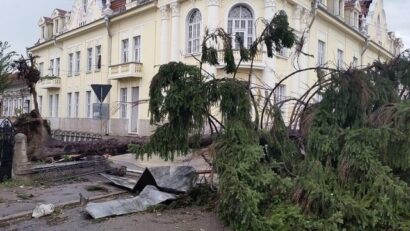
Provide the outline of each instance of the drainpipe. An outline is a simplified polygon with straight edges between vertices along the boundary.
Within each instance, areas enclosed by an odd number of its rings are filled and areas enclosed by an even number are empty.
[[[311,14],[312,12],[313,17],[308,27],[308,32],[309,32],[315,20],[317,15],[317,11],[319,6],[319,0],[314,0],[314,2],[312,2],[312,9]]]
[[[362,52],[361,53],[361,66],[363,66],[363,57],[365,53],[369,47],[370,45],[370,41],[368,36],[366,36],[365,45],[363,48]]]
[[[60,49],[61,50],[63,50],[63,47],[62,46],[58,46],[57,44],[56,37],[58,36],[54,35],[53,38],[53,42],[55,46],[56,47]]]
[[[107,53],[108,57],[107,62],[107,69],[109,73],[109,66],[111,66],[112,47],[112,35],[110,25],[111,27],[111,20],[110,15],[106,14],[104,17],[105,25],[107,32],[108,37],[107,46]],[[107,120],[106,129],[106,135],[109,135],[110,131],[110,119]],[[107,99],[108,102],[110,102],[110,94],[108,94]],[[107,84],[110,84],[110,81],[107,77]]]

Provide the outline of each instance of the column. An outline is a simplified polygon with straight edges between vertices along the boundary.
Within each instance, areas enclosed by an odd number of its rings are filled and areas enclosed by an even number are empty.
[[[220,3],[220,0],[208,0],[207,15],[208,15],[207,26],[209,33],[213,33],[219,26]],[[210,74],[215,76],[216,74],[216,68],[215,66],[205,65],[204,69]],[[216,46],[216,44],[209,42],[208,46]]]
[[[264,56],[265,60],[266,67],[263,72],[262,83],[265,87],[269,88],[273,88],[275,84],[275,77],[274,73],[275,63],[275,57],[271,58],[267,57],[266,53]],[[265,19],[270,21],[274,16],[276,12],[275,0],[264,0],[264,17]]]
[[[160,37],[161,35],[160,46],[160,64],[166,64],[169,60],[169,48],[168,44],[169,38],[169,18],[168,7],[169,6],[165,5],[160,7],[161,21],[161,32]]]
[[[214,32],[218,27],[219,21],[220,2],[220,0],[208,0],[208,6],[207,10],[208,18],[208,28],[210,33]]]
[[[172,32],[171,45],[172,43],[171,61],[179,61],[180,55],[180,41],[179,37],[180,33],[179,29],[180,17],[180,7],[178,2],[172,2],[170,5],[171,10],[172,14]]]

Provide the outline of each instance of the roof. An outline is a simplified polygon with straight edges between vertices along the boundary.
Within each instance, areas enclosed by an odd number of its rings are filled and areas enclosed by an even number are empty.
[[[18,77],[18,73],[13,73],[9,75],[9,86],[12,86],[25,85],[25,81],[21,78]]]
[[[367,17],[370,7],[370,6],[373,1],[374,0],[360,0],[360,4],[362,9],[362,14],[363,12],[364,17]]]
[[[125,10],[126,0],[113,0],[111,3],[111,9],[115,12],[123,11]]]

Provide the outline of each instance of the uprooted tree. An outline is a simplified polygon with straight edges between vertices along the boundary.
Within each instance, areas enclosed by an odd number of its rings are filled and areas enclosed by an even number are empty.
[[[219,212],[221,219],[235,230],[251,231],[276,230],[410,230],[410,188],[403,179],[410,166],[410,58],[409,52],[387,63],[376,62],[365,69],[334,70],[323,67],[308,68],[296,72],[317,70],[318,81],[298,98],[286,99],[294,101],[291,117],[285,125],[280,108],[285,102],[274,103],[273,96],[278,85],[272,89],[266,98],[256,94],[250,80],[252,73],[252,65],[256,52],[265,46],[269,57],[283,47],[292,47],[296,41],[295,36],[288,26],[287,15],[279,13],[270,22],[264,22],[264,30],[250,47],[244,47],[240,37],[233,38],[221,29],[206,34],[202,47],[202,57],[199,61],[199,67],[186,65],[182,63],[171,63],[161,66],[151,83],[149,109],[152,123],[158,126],[149,143],[143,146],[130,145],[130,149],[140,156],[156,154],[165,159],[173,159],[175,155],[186,155],[189,151],[188,141],[190,137],[202,137],[205,125],[218,134],[215,140],[215,167],[219,177]],[[223,45],[226,77],[215,78],[203,69],[204,64],[217,65],[218,61],[216,47]],[[235,78],[241,61],[249,61],[251,65],[248,80]],[[232,45],[233,39],[240,44],[240,61],[235,63]],[[323,97],[320,103],[314,103],[312,99],[317,93]],[[219,115],[213,115],[213,109],[219,109]],[[282,79],[292,78],[294,73]]]
[[[43,119],[40,113],[38,104],[36,86],[37,83],[40,79],[40,72],[37,67],[35,61],[36,57],[29,53],[27,58],[22,57],[15,61],[13,65],[18,72],[18,77],[24,80],[32,96],[34,106],[34,110],[28,113],[23,114],[19,116],[14,124],[18,132],[24,133],[27,137],[28,142],[27,153],[30,159],[42,159],[42,152],[45,145],[49,140],[51,131],[48,122]]]

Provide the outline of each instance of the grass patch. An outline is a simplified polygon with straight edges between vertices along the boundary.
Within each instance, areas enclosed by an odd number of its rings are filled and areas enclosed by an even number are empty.
[[[52,225],[52,226],[61,224],[68,220],[68,217],[66,216],[60,216],[64,213],[63,212],[61,208],[55,208],[54,212],[51,214],[45,217],[46,221],[48,225]]]
[[[110,191],[106,188],[102,186],[96,185],[89,185],[91,186],[86,186],[85,189],[90,192],[101,191],[107,192]]]
[[[7,179],[2,182],[0,182],[0,189],[3,188],[15,188],[21,186],[29,187],[31,186],[35,186],[39,184],[39,182],[35,181],[25,181],[17,180]]]
[[[18,197],[23,200],[28,200],[34,197],[34,195],[29,193],[23,192],[18,192],[16,193],[17,197]]]

